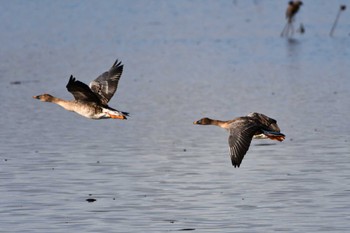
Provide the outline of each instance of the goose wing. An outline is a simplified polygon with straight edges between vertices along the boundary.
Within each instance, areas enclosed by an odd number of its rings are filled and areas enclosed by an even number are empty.
[[[107,104],[113,96],[117,89],[120,77],[121,77],[123,70],[123,65],[117,60],[116,60],[112,67],[107,71],[103,73],[99,76],[93,81],[89,85],[92,92],[96,94],[102,103],[102,104],[107,105]]]
[[[247,115],[247,116],[252,118],[260,124],[264,126],[264,128],[265,128],[271,131],[280,132],[280,129],[278,125],[276,120],[265,115],[260,113],[253,112]]]
[[[91,90],[86,84],[82,82],[77,80],[71,75],[68,83],[66,86],[67,90],[74,96],[75,100],[85,101],[98,103],[100,104],[101,102],[97,95],[91,91]]]
[[[232,165],[235,167],[237,166],[239,167],[245,155],[248,150],[253,137],[259,128],[258,125],[251,121],[249,121],[243,120],[245,121],[241,121],[235,122],[233,123],[229,130],[229,136],[228,140],[229,146]]]

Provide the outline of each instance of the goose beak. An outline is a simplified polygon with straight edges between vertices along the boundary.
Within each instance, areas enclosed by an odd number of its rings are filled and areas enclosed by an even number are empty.
[[[32,96],[32,98],[36,99],[40,99],[40,97],[38,96]]]

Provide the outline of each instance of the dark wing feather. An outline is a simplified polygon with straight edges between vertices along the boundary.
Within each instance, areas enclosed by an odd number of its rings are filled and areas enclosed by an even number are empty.
[[[254,112],[249,114],[248,113],[248,117],[250,117],[257,121],[260,124],[266,129],[271,131],[280,132],[280,129],[278,125],[276,120],[269,117],[263,114]]]
[[[93,81],[90,84],[90,88],[99,98],[104,105],[108,105],[107,104],[113,96],[117,89],[120,77],[121,77],[123,70],[123,66],[117,59],[110,69],[99,76]]]
[[[254,122],[243,120],[245,121],[240,121],[233,123],[229,130],[230,134],[228,140],[230,151],[231,160],[232,164],[235,168],[237,166],[239,167],[245,155],[248,150],[253,137],[256,132],[259,128]]]
[[[83,101],[93,102],[98,103],[100,104],[101,102],[99,98],[94,94],[86,84],[77,80],[71,75],[68,83],[66,86],[67,90],[73,95],[76,100]]]

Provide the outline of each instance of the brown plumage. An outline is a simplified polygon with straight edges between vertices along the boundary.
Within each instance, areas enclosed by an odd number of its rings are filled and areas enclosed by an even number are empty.
[[[90,83],[90,87],[84,83],[77,80],[71,75],[68,83],[66,86],[67,90],[74,96],[75,100],[68,101],[46,94],[35,96],[32,98],[38,99],[44,102],[51,102],[59,105],[68,111],[72,111],[91,119],[105,119],[109,118],[118,119],[126,119],[129,113],[119,111],[108,106],[108,102],[113,96],[117,89],[119,80],[123,71],[123,65],[117,59],[116,61],[109,70],[103,73]]]
[[[302,5],[303,5],[302,1],[297,0],[295,1],[290,1],[286,11],[286,16],[287,22],[284,28],[281,33],[281,36],[288,36],[293,34],[294,32],[294,28],[293,24],[294,18],[296,14],[299,10],[301,6]]]
[[[229,136],[228,140],[232,165],[235,167],[239,167],[245,155],[249,148],[252,138],[268,138],[274,140],[282,141],[285,139],[285,135],[281,133],[279,128],[277,124],[277,121],[263,114],[254,112],[245,116],[239,117],[232,120],[224,121],[207,118],[203,118],[199,120],[194,122],[194,124],[205,125],[215,125],[225,129],[229,131]]]
[[[298,0],[296,1],[290,1],[286,11],[286,17],[289,23],[291,23],[292,22],[294,17],[299,10],[301,5],[303,4],[302,1],[298,1]]]

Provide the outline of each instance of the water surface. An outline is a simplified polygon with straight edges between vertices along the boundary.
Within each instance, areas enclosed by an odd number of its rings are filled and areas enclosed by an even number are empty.
[[[342,1],[306,1],[297,16],[296,27],[302,21],[306,29],[305,35],[296,34],[290,39],[278,37],[284,25],[284,12],[288,1],[194,1],[2,1],[0,5],[1,34],[0,81],[1,112],[0,155],[0,224],[3,232],[166,232],[190,230],[197,232],[346,232],[349,228],[350,190],[349,135],[350,65],[349,14],[343,11],[333,38],[327,36]],[[88,83],[111,66],[116,58],[121,59],[125,65],[119,88],[109,105],[132,114],[127,121],[110,120],[92,121],[63,110],[55,105],[34,100],[31,96],[47,92],[66,99],[72,99],[65,86],[71,73],[82,81]],[[262,112],[278,120],[280,127],[287,136],[285,142],[254,141],[240,168],[234,170],[229,160],[226,132],[218,128],[196,126],[191,123],[204,116],[227,120],[253,111]],[[96,202],[88,203],[87,198],[95,198]]]

